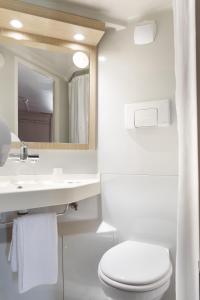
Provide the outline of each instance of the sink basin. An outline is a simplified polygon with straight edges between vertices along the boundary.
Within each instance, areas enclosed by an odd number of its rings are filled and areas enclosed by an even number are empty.
[[[8,176],[0,176],[0,212],[15,210],[29,209],[33,208],[49,206],[59,205],[82,200],[100,194],[100,178],[98,174],[63,174],[61,175],[30,175]]]
[[[83,183],[83,182],[75,180],[72,180],[62,179],[60,180],[56,180],[54,181],[50,180],[46,180],[40,181],[40,184],[48,186],[57,186],[68,185],[79,184]]]
[[[76,186],[80,186],[94,183],[99,181],[99,175],[78,174],[72,175],[64,174],[59,176],[53,175],[30,175],[8,176],[0,176],[0,194],[6,194],[19,192],[36,191],[51,189],[71,188]]]

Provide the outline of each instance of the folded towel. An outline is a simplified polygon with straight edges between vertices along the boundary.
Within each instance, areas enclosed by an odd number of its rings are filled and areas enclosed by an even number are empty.
[[[13,226],[13,233],[9,256],[9,260],[11,263],[11,268],[13,272],[18,272],[18,280],[19,292],[23,293],[36,286],[48,284],[54,284],[57,282],[58,272],[58,244],[57,221],[56,214],[49,213],[51,214],[39,214],[23,216],[15,219]]]

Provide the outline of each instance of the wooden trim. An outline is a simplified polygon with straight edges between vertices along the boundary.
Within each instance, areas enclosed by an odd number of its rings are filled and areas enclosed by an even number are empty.
[[[105,32],[105,24],[102,22],[74,15],[68,13],[46,8],[44,7],[25,3],[21,1],[8,0],[0,0],[0,27],[12,30],[14,29],[10,23],[11,19],[19,19],[23,24],[22,28],[18,29],[18,32],[25,33],[29,33],[48,37],[52,37],[56,39],[68,40],[74,42],[74,35],[77,33],[81,33],[85,36],[85,40],[78,43],[83,44],[94,46],[98,44]]]
[[[59,21],[76,25],[80,26],[94,29],[102,31],[105,31],[105,23],[102,22],[97,20],[84,17],[52,9],[47,8],[45,7],[32,4],[25,3],[21,1],[11,0],[0,0],[0,7],[6,9],[24,13],[32,16],[36,16],[53,20]]]
[[[96,48],[91,48],[90,55],[90,109],[89,114],[90,112],[89,119],[89,149],[93,149],[92,150],[96,149],[96,143],[97,115],[97,68],[97,53]]]
[[[47,37],[29,33],[24,33],[13,30],[8,29],[0,28],[0,40],[5,43],[14,44],[19,44],[28,47],[41,49],[46,50],[59,52],[64,53],[68,52],[69,50],[90,52],[89,51],[89,50],[91,46],[87,45],[80,44],[73,42],[65,40],[57,39],[51,37]]]

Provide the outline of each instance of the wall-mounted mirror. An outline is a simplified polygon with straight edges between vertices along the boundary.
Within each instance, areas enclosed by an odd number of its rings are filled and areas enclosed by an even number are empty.
[[[0,0],[0,7],[0,115],[7,123],[11,131],[23,141],[28,143],[29,147],[36,148],[71,149],[95,149],[96,129],[96,48],[105,31],[105,24],[100,21],[90,19],[63,12],[52,10],[48,8],[13,0]]]
[[[20,140],[27,142],[52,143],[88,144],[89,140],[90,89],[90,53],[86,51],[75,51],[65,48],[65,52],[46,49],[35,48],[16,44],[5,43],[0,42],[0,52],[3,63],[0,69],[0,88],[1,92],[0,99],[0,114],[6,121],[12,132],[19,136]]]
[[[0,43],[0,52],[4,59],[4,65],[0,70],[0,85],[2,93],[1,107],[0,109],[1,115],[5,117],[7,123],[13,132],[18,135],[20,139],[26,142],[69,143],[88,144],[89,113],[90,85],[89,58],[88,53],[69,50],[68,53],[61,53],[16,45],[12,46]],[[13,97],[10,96],[13,92]]]

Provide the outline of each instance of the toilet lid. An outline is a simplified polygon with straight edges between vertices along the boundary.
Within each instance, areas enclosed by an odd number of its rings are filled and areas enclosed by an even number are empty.
[[[144,285],[153,283],[161,279],[166,276],[169,271],[171,267],[168,249],[160,246],[149,244],[132,241],[127,241],[112,248],[105,253],[100,262],[100,266],[101,270],[106,276],[115,281],[126,284],[135,285]]]

